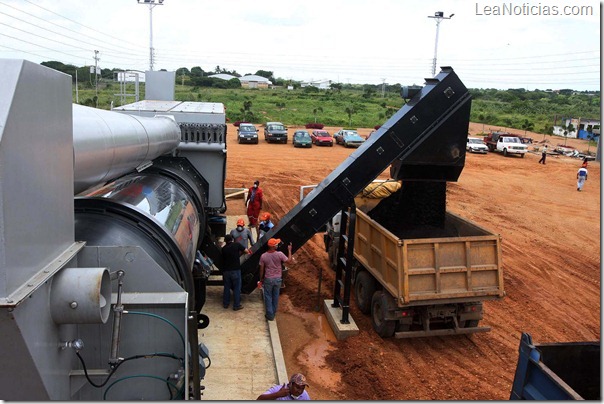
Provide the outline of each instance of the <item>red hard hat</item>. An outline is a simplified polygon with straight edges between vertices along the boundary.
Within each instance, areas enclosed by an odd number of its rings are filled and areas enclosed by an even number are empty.
[[[244,226],[245,224],[244,219],[241,218],[237,220],[237,226]]]

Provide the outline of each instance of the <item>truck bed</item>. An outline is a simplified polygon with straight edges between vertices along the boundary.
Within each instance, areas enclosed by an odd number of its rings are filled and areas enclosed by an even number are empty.
[[[354,256],[395,298],[400,306],[423,305],[433,303],[449,303],[500,298],[505,295],[501,265],[500,236],[492,233],[481,227],[450,212],[446,212],[446,227],[455,229],[457,235],[453,237],[432,237],[428,231],[423,238],[401,239],[372,219],[363,211],[357,209]]]
[[[510,397],[511,400],[523,399],[542,400],[601,400],[600,373],[600,341],[539,344],[534,344],[529,333],[523,333],[521,337],[518,361]]]

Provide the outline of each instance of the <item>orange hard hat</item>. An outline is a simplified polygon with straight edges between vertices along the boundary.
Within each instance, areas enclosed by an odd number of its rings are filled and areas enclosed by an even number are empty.
[[[237,221],[237,226],[244,226],[245,224],[244,219],[240,218]]]
[[[268,243],[267,243],[269,247],[275,247],[282,241],[279,239],[278,239],[273,238],[269,239]]]
[[[263,212],[260,216],[260,220],[263,221],[270,220],[271,216],[270,213],[266,212]]]

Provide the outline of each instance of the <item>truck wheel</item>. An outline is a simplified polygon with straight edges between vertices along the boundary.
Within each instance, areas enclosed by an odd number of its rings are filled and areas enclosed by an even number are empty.
[[[373,295],[371,304],[372,320],[373,327],[377,334],[382,337],[392,337],[395,331],[396,326],[396,322],[392,320],[385,320],[388,305],[387,304],[387,297],[383,291],[376,291]]]
[[[525,156],[525,154],[521,154],[521,158],[524,158]]]
[[[376,290],[376,282],[372,275],[363,270],[357,273],[354,288],[355,295],[355,299],[360,310],[364,314],[368,314],[371,312],[372,302],[372,297]]]
[[[505,149],[504,147],[503,152],[504,157],[507,157],[508,154],[507,149]]]

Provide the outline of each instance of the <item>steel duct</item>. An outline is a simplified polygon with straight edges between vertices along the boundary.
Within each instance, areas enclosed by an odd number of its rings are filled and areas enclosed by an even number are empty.
[[[73,142],[74,164],[74,193],[78,194],[96,185],[105,183],[130,172],[147,162],[152,160],[175,149],[179,145],[181,132],[178,124],[168,116],[151,118],[124,114],[81,106],[73,103]]]

